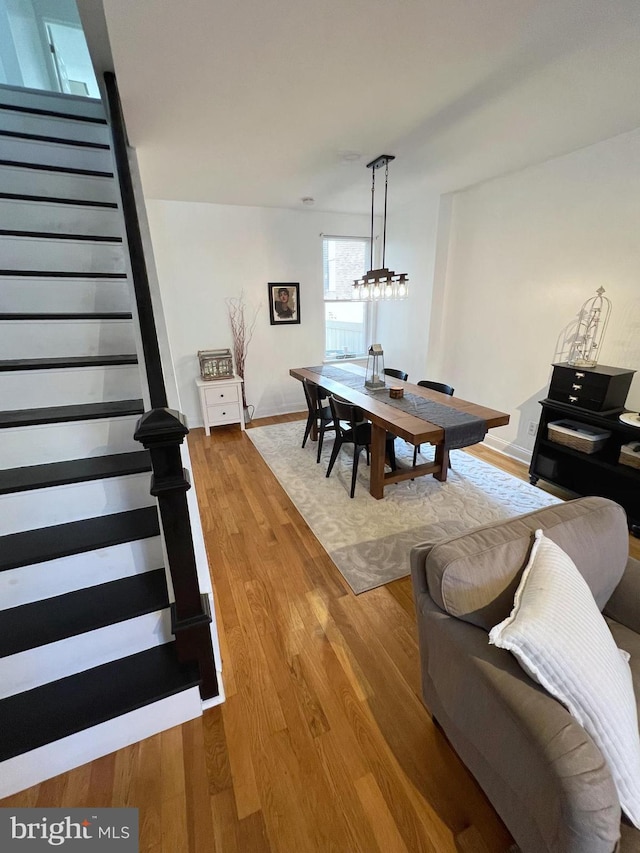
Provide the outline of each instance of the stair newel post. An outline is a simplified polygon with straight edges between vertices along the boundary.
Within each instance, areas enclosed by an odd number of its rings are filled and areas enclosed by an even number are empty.
[[[150,453],[153,472],[150,491],[158,500],[167,557],[175,599],[171,607],[172,631],[175,636],[179,659],[184,662],[197,661],[201,677],[200,691],[203,698],[209,698],[219,694],[210,628],[212,619],[208,594],[200,592],[186,493],[191,487],[188,473],[182,466],[180,446],[188,432],[182,413],[166,408],[157,408],[145,413],[138,421],[134,436]]]

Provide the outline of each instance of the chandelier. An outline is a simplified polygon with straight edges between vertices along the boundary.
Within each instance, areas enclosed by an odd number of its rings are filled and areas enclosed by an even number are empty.
[[[375,188],[375,174],[377,169],[385,167],[385,179],[384,202],[382,256],[382,267],[378,269],[371,269],[362,277],[354,281],[352,295],[354,300],[361,301],[373,301],[399,299],[404,299],[408,293],[408,275],[404,273],[398,273],[385,267],[388,172],[388,164],[396,157],[385,154],[368,163],[367,168],[372,168],[371,207],[370,260],[370,266],[373,267],[373,252]]]

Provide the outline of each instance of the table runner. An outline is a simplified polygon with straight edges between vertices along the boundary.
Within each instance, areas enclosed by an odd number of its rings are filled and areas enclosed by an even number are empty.
[[[343,369],[329,365],[323,365],[306,368],[308,370],[343,384],[351,388],[374,398],[382,399],[382,394],[386,393],[383,402],[443,428],[445,449],[457,449],[478,443],[484,439],[487,431],[486,422],[477,416],[462,412],[452,407],[406,392],[402,398],[396,399],[388,397],[388,388],[377,390],[366,388],[364,384],[364,377]]]

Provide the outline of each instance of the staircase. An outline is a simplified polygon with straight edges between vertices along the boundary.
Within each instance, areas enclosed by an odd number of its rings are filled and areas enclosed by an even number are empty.
[[[148,393],[138,362],[138,333],[134,316],[119,189],[114,173],[111,138],[102,104],[96,100],[0,87],[0,798],[203,713],[197,665],[179,662],[171,627],[169,598],[156,499],[150,495],[150,456],[132,437]]]

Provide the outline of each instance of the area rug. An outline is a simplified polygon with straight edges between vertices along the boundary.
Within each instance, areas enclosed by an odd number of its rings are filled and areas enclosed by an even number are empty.
[[[325,476],[333,442],[332,433],[326,435],[320,464],[316,464],[317,443],[309,441],[304,449],[300,447],[304,429],[304,420],[249,429],[246,433],[354,592],[358,594],[409,574],[409,550],[416,543],[444,537],[481,525],[559,503],[559,499],[462,451],[451,451],[451,466],[446,483],[439,482],[431,475],[386,486],[383,500],[375,500],[369,493],[369,472],[363,452],[361,457],[354,500],[349,498],[353,455],[347,444],[342,448],[330,477]],[[399,462],[411,465],[414,447],[396,438],[396,455]],[[423,444],[420,462],[433,457],[433,447]]]

